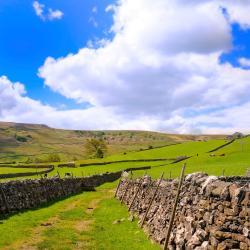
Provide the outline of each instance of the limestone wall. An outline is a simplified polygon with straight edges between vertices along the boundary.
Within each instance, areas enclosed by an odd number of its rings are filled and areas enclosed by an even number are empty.
[[[241,249],[250,250],[250,178],[242,178],[238,177],[230,178],[221,178],[208,176],[205,174],[197,173],[195,174],[186,176],[181,192],[175,220],[171,236],[169,249],[194,249],[198,250],[205,249]],[[155,199],[144,224],[144,228],[152,239],[158,243],[163,244],[165,237],[178,184],[178,180],[164,180],[161,184]],[[145,177],[141,186],[137,197],[131,211],[138,215],[141,220],[147,208],[158,181],[152,183],[150,177]],[[133,198],[140,184],[140,179],[136,180],[123,180],[118,191],[118,198],[124,198],[125,204],[130,205]],[[127,188],[127,192],[124,197],[124,194]]]
[[[94,187],[96,187],[107,182],[112,182],[118,179],[121,175],[121,171],[118,172],[102,174],[100,175],[94,175],[89,177],[75,178],[47,178],[30,180],[16,181],[12,181],[0,183],[0,214],[7,213],[29,208],[33,208],[45,203],[51,201],[87,190],[94,190]]]

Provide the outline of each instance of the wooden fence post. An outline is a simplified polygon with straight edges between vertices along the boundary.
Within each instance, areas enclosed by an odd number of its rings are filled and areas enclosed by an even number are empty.
[[[134,196],[130,205],[128,209],[128,211],[130,211],[135,200],[137,196],[137,195],[139,192],[143,182],[143,177],[142,177],[139,183],[138,189],[137,190]]]
[[[175,215],[176,210],[179,198],[179,196],[181,189],[182,183],[184,178],[184,174],[186,166],[186,164],[185,162],[182,168],[182,169],[178,186],[177,193],[175,199],[173,208],[170,220],[169,225],[167,232],[166,237],[164,244],[164,250],[167,250],[170,237],[171,231],[173,226]]]
[[[115,198],[116,197],[121,184],[121,178],[123,173],[122,173],[118,184],[116,190],[114,197]]]
[[[130,181],[128,179],[128,183],[125,190],[124,195],[123,193],[121,200],[121,202],[122,204],[126,195],[130,185]]]
[[[164,173],[162,173],[162,174],[159,181],[155,191],[153,194],[152,198],[151,198],[147,209],[143,217],[140,227],[142,227],[146,218],[147,215],[152,205],[158,190],[164,175]]]

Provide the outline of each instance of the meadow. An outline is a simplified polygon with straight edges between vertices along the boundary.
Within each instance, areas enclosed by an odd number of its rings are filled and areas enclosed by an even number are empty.
[[[221,140],[194,141],[147,150],[140,151],[123,154],[116,154],[100,159],[96,159],[80,160],[75,162],[76,168],[58,167],[58,163],[52,163],[55,165],[55,169],[47,175],[51,177],[59,174],[62,178],[66,173],[70,173],[74,176],[85,176],[107,172],[112,172],[134,167],[150,166],[152,168],[148,172],[153,178],[158,178],[161,173],[165,171],[165,177],[178,177],[183,162],[172,164],[175,158],[182,156],[191,157],[185,161],[187,165],[186,173],[201,172],[206,172],[211,175],[245,175],[246,172],[250,165],[250,136],[242,139],[239,139],[228,145],[212,153],[208,152],[212,150],[228,142],[229,141]],[[17,172],[15,168],[0,168],[0,172],[3,169],[4,173],[13,173]],[[110,164],[102,165],[95,165],[101,162],[111,162]],[[135,172],[135,176],[141,175],[145,171]],[[146,160],[142,162],[129,162],[131,160],[141,160]],[[85,164],[87,163],[92,165],[80,167],[80,164]],[[153,159],[166,159],[159,161],[149,161]],[[40,178],[40,175],[29,178]],[[128,160],[128,162],[116,162],[117,161],[125,161]],[[28,171],[32,171],[32,169],[28,169]],[[19,168],[18,172],[21,172]]]
[[[199,136],[171,134],[147,131],[130,131],[126,130],[118,131],[113,130],[97,131],[75,130],[54,129],[44,125],[0,122],[0,162],[22,162],[31,161],[35,162],[42,161],[46,161],[50,154],[58,154],[62,161],[68,161],[84,159],[88,158],[84,146],[87,139],[103,139],[107,145],[108,149],[108,155],[112,155],[120,153],[136,151],[142,149],[146,149],[150,147],[156,147],[189,141],[209,139],[213,138],[216,139],[223,138],[223,135],[197,135]]]
[[[39,208],[22,212],[5,217],[0,222],[0,248],[5,250],[18,249],[49,249],[53,250],[84,249],[94,249],[98,250],[105,249],[111,250],[112,249],[160,249],[159,246],[148,241],[144,233],[138,226],[136,220],[132,222],[128,220],[129,214],[126,207],[122,205],[113,197],[116,185],[118,181],[111,183],[102,185],[94,192],[86,192],[66,198]],[[54,171],[49,173],[49,177],[53,176],[59,173],[61,177],[68,172],[73,173],[73,176],[85,176],[100,173],[117,171],[132,167],[151,166],[151,170],[147,170],[147,174],[158,179],[163,171],[166,178],[179,176],[181,167],[185,161],[187,165],[186,174],[196,172],[206,172],[211,175],[245,175],[250,165],[250,136],[245,138],[236,140],[234,142],[211,153],[208,152],[228,142],[223,140],[193,141],[159,148],[128,153],[115,154],[98,160],[94,159],[76,161],[76,168],[59,168],[56,162]],[[183,161],[173,164],[173,158],[177,158],[180,156],[186,156],[191,157]],[[11,172],[21,171],[21,169],[1,167],[0,171]],[[144,175],[146,171],[133,171],[133,178]],[[123,160],[137,160],[145,158],[145,162],[115,162]],[[114,162],[106,165],[94,165],[99,162]],[[81,167],[79,166],[85,163],[90,163],[93,165]],[[161,161],[148,161],[151,159],[165,159]],[[40,178],[38,175],[31,178]],[[33,169],[25,169],[30,171]]]

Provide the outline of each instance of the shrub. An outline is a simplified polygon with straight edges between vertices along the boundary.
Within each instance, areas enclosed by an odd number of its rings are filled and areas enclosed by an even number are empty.
[[[90,158],[103,158],[105,154],[107,151],[107,147],[105,141],[101,139],[88,139],[85,144],[85,150],[87,154],[88,154]]]
[[[47,162],[60,162],[61,160],[59,155],[55,153],[48,155],[47,160]]]
[[[27,142],[28,141],[27,137],[19,135],[15,135],[15,139],[20,142]]]

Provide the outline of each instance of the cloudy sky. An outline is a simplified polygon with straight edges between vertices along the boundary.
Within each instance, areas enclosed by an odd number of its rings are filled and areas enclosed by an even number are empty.
[[[231,133],[235,131],[250,132],[250,0],[116,0],[42,0],[36,1],[0,0],[0,120],[30,123],[40,123],[59,128],[86,129],[138,129],[185,133]]]

